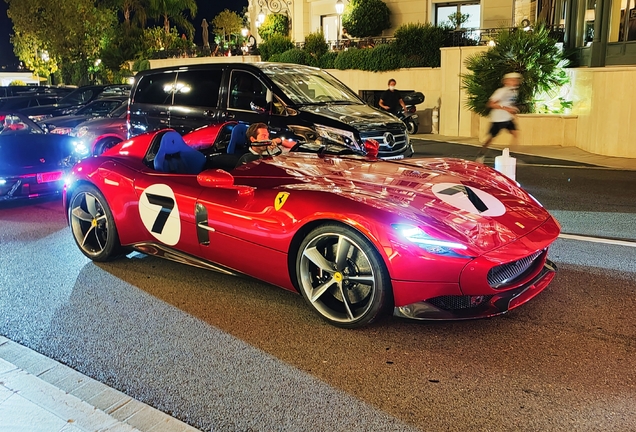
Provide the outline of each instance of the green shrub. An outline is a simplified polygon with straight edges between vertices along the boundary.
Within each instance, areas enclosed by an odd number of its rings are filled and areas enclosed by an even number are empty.
[[[328,69],[334,69],[335,67],[335,61],[339,53],[334,51],[328,51],[319,58],[318,66],[321,68]]]
[[[275,54],[281,54],[288,50],[294,48],[294,45],[289,37],[278,35],[273,35],[266,41],[262,42],[259,46],[259,50],[261,57],[261,61],[269,61],[270,57]]]
[[[330,49],[321,30],[318,32],[310,33],[305,37],[304,50],[310,58],[311,64],[318,67],[320,57],[324,55]]]
[[[465,62],[467,69],[472,72],[462,75],[462,83],[467,93],[467,107],[472,111],[482,115],[487,115],[490,111],[486,105],[493,92],[502,85],[501,80],[506,73],[515,72],[519,73],[523,76],[518,95],[518,106],[522,112],[535,112],[534,98],[537,93],[545,93],[553,96],[568,79],[564,67],[568,65],[568,61],[556,45],[556,41],[549,36],[549,32],[544,25],[536,26],[532,31],[524,31],[518,28],[511,32],[502,29],[494,38],[495,45],[487,51],[469,57]]]
[[[268,14],[262,24],[258,29],[258,33],[263,41],[267,41],[274,36],[281,36],[285,37],[289,35],[289,18],[284,14]]]
[[[24,81],[18,79],[11,81],[9,84],[9,86],[26,86],[26,83]]]
[[[363,49],[351,48],[347,50],[340,52],[336,58],[334,62],[334,68],[342,70],[354,69],[367,70],[362,67],[366,62],[366,58],[370,56],[371,49]]]
[[[338,69],[355,69],[369,71],[385,71],[397,69],[401,67],[401,57],[395,51],[391,44],[382,44],[372,48],[367,48],[361,49],[351,48],[346,51],[339,52],[334,62],[334,67]]]
[[[448,40],[449,28],[445,26],[433,26],[429,24],[415,24],[411,23],[400,26],[394,33],[395,41],[395,49],[404,59],[403,64],[413,67],[439,67],[441,62],[440,48],[447,46]]]
[[[310,55],[303,50],[296,48],[288,50],[279,55],[277,61],[283,63],[293,63],[298,64],[309,65],[312,61]]]
[[[132,70],[136,72],[150,69],[150,61],[146,59],[138,59],[134,61],[132,68]]]
[[[388,44],[380,44],[371,49],[366,49],[366,51],[371,51],[368,61],[367,70],[376,71],[386,71],[399,69],[401,66],[401,56],[396,51],[393,43]]]
[[[354,37],[361,38],[381,35],[382,31],[390,28],[390,11],[386,4],[381,0],[352,0],[346,7],[342,16],[342,27],[347,29],[348,33]]]

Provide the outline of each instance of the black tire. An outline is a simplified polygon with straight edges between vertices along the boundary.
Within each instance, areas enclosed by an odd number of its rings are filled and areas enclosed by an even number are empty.
[[[328,224],[319,227],[310,232],[301,244],[296,259],[296,278],[302,295],[312,308],[324,319],[332,325],[345,328],[357,328],[372,323],[384,313],[390,296],[390,279],[384,262],[371,242],[358,232],[351,228],[336,224]]]
[[[410,135],[416,134],[418,130],[418,124],[413,120],[407,120],[405,123],[405,124],[407,128],[407,133]]]
[[[92,153],[96,156],[98,156],[108,149],[109,149],[120,143],[122,140],[118,138],[106,138],[95,145],[94,152]]]
[[[121,250],[117,229],[111,212],[105,198],[98,189],[90,185],[79,185],[72,193],[69,203],[68,218],[72,233],[76,243],[84,255],[93,261],[102,262],[116,258]]]

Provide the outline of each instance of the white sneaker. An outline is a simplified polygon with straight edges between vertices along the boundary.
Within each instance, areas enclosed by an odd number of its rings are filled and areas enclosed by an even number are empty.
[[[475,160],[475,162],[483,164],[485,160],[485,156],[478,156]]]

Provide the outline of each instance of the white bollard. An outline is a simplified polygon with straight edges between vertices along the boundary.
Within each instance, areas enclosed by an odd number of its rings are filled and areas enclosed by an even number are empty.
[[[516,158],[510,157],[508,148],[505,148],[502,153],[502,155],[495,158],[495,169],[508,177],[513,180],[515,180],[516,172]]]

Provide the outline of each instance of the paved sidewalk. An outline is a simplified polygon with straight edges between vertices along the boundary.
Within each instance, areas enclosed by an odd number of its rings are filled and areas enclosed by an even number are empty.
[[[91,432],[96,431],[119,432],[193,432],[198,430],[158,410],[136,400],[72,369],[0,335],[0,432]]]
[[[619,169],[636,170],[636,158],[623,158],[597,155],[572,146],[568,147],[558,146],[520,145],[516,146],[508,145],[492,144],[489,148],[490,152],[503,150],[505,148],[509,148],[510,152],[522,155],[540,156],[541,157],[576,162],[601,167]],[[466,145],[480,148],[481,144],[477,138],[452,137],[433,134],[418,134],[411,137],[417,139]],[[477,153],[477,149],[475,149],[475,156]]]

